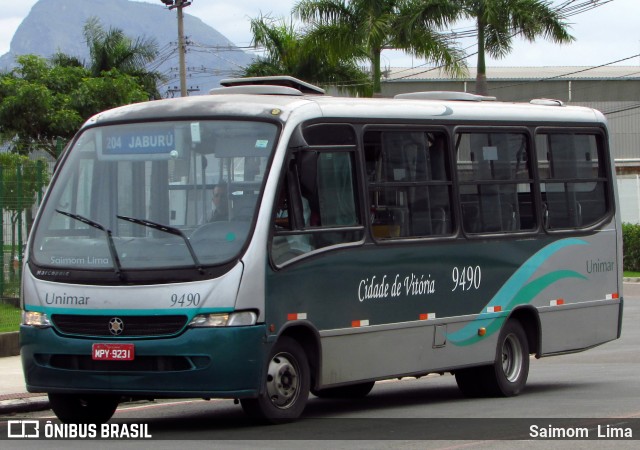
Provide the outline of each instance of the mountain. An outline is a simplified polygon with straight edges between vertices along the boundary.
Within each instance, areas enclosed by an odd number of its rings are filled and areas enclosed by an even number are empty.
[[[160,2],[156,4],[119,0],[39,0],[32,8],[29,14],[19,26],[12,39],[9,53],[0,57],[0,70],[5,70],[13,66],[17,55],[32,54],[49,57],[58,51],[88,61],[89,55],[83,34],[83,27],[89,17],[96,16],[105,29],[118,28],[131,38],[143,37],[156,39],[160,52],[158,60],[148,66],[166,75],[168,82],[159,89],[162,94],[179,96],[179,83],[176,10],[169,11]],[[186,7],[184,17],[184,27],[187,44],[186,62],[187,70],[187,86],[191,89],[197,89],[189,95],[206,94],[211,88],[218,87],[221,79],[237,75],[237,71],[251,63],[252,56],[242,51],[220,33],[197,18],[188,14]]]

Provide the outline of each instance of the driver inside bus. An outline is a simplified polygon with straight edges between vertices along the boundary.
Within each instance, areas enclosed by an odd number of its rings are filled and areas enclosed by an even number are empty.
[[[212,197],[211,211],[208,216],[207,221],[212,222],[226,220],[228,219],[228,201],[227,196],[226,185],[220,184],[215,186]]]

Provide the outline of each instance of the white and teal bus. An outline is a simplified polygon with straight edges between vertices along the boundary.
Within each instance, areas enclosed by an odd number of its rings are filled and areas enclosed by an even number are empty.
[[[55,415],[65,422],[103,422],[109,420],[123,398],[237,398],[248,414],[269,421],[293,420],[302,414],[311,392],[318,397],[364,397],[378,380],[451,372],[465,396],[513,396],[521,392],[527,380],[530,355],[542,357],[585,350],[620,337],[622,310],[622,248],[614,173],[604,115],[594,110],[539,99],[526,104],[504,103],[471,94],[441,92],[404,94],[393,99],[331,98],[312,85],[287,77],[279,79],[235,79],[205,96],[163,100],[121,107],[96,115],[83,126],[60,161],[31,233],[23,276],[21,348],[28,391],[47,393]]]

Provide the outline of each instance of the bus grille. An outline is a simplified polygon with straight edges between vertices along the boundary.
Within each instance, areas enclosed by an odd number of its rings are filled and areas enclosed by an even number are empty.
[[[37,359],[39,363],[55,368],[68,370],[89,371],[147,372],[186,371],[201,368],[206,365],[198,361],[192,361],[190,357],[176,356],[136,356],[135,360],[129,361],[98,361],[92,360],[91,356],[79,355],[38,355]]]
[[[176,334],[183,329],[187,321],[186,315],[140,316],[124,316],[107,315],[99,316],[52,314],[53,325],[62,333],[81,336],[130,337],[155,336],[163,336]]]

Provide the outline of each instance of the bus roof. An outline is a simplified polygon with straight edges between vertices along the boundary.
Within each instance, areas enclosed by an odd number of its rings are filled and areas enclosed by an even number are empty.
[[[486,121],[516,124],[531,122],[586,123],[606,123],[605,117],[598,111],[585,107],[565,106],[553,101],[536,101],[532,103],[511,103],[495,101],[460,101],[402,98],[354,98],[311,95],[299,96],[231,93],[199,96],[152,101],[124,106],[100,113],[89,120],[84,126],[122,122],[153,120],[189,120],[197,118],[236,117],[275,119],[285,122],[296,116],[298,121],[316,118],[387,120],[418,120],[431,119],[439,122]]]

